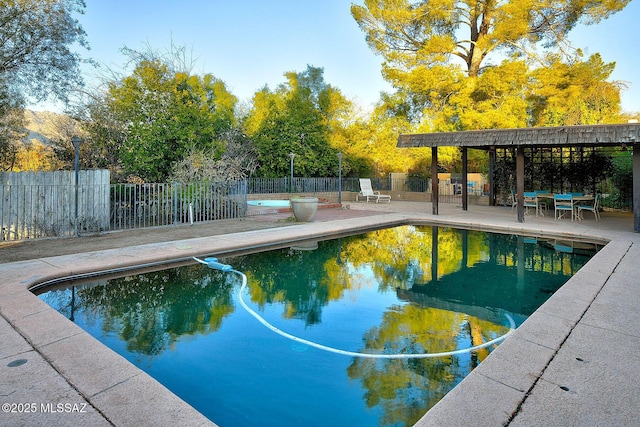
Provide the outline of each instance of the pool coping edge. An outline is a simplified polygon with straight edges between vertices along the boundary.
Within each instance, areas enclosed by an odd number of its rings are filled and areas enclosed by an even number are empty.
[[[116,249],[0,265],[5,276],[0,281],[0,314],[53,368],[75,390],[109,422],[117,425],[141,423],[166,424],[170,422],[203,425],[215,425],[162,385],[113,351],[105,352],[106,347],[35,296],[30,290],[39,284],[62,277],[83,275],[99,268],[103,270],[124,269],[145,264],[158,264],[185,261],[192,256],[259,248],[266,249],[320,237],[330,238],[355,232],[406,224],[420,224],[457,227],[516,234],[550,235],[537,227],[524,224],[511,226],[483,225],[469,221],[452,219],[442,220],[426,215],[385,214],[371,217],[294,225],[283,228],[261,230],[146,245],[124,249]],[[421,419],[417,425],[430,425],[438,419],[438,414],[466,393],[464,389],[475,390],[474,384],[495,381],[485,372],[488,366],[482,370],[475,370]],[[569,233],[555,233],[562,237],[610,242],[596,255],[613,256],[631,243],[604,236],[577,235]],[[100,354],[100,366],[107,367],[120,375],[107,375],[88,381],[89,372],[86,364],[91,361],[91,354]],[[517,402],[522,393],[508,386],[506,402]],[[511,415],[516,408],[503,408],[498,411],[494,403],[491,411]],[[507,340],[532,339],[517,331]],[[583,279],[581,270],[564,285]],[[547,315],[542,306],[537,312]],[[252,244],[245,243],[243,239],[252,239]],[[4,360],[14,356],[2,354]],[[25,279],[24,269],[31,275]],[[97,367],[94,362],[89,368]],[[286,244],[281,241],[288,237]]]

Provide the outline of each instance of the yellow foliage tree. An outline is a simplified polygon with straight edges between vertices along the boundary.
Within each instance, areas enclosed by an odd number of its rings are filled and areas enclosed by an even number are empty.
[[[558,55],[550,55],[547,60],[548,66],[539,68],[532,73],[533,81],[533,124],[537,126],[548,126],[596,124],[624,122],[624,118],[620,116],[620,83],[607,81],[614,69],[616,63],[604,63],[599,54],[594,54],[585,61],[581,61],[581,55],[569,63],[562,62]]]
[[[493,128],[507,128],[556,124],[581,124],[618,121],[619,84],[607,82],[609,64],[603,64],[595,58],[582,62],[577,60],[567,39],[570,30],[578,23],[593,24],[624,8],[630,0],[618,0],[585,2],[577,0],[510,0],[501,2],[446,0],[365,0],[363,5],[351,5],[352,15],[365,34],[369,47],[384,58],[382,74],[398,92],[384,101],[388,110],[404,116],[417,127],[417,132],[441,132]],[[570,93],[559,81],[575,78],[580,82],[568,84],[584,90],[580,93]],[[544,60],[550,52],[565,61],[566,71],[555,61]],[[552,97],[564,101],[565,105],[554,109]],[[529,111],[536,110],[540,114],[532,118]],[[547,67],[558,68],[549,72]]]
[[[18,150],[15,165],[13,171],[43,171],[56,170],[60,165],[56,158],[52,148],[37,141],[33,141],[27,144],[23,144]]]

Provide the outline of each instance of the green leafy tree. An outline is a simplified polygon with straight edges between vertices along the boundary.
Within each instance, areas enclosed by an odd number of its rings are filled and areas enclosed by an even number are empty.
[[[16,161],[16,157],[20,147],[17,142],[27,134],[26,127],[26,123],[22,107],[22,102],[19,96],[0,80],[0,171],[9,171],[13,169]]]
[[[172,71],[167,64],[158,59],[142,58],[131,75],[121,80],[110,83],[106,100],[107,107],[122,129],[124,138],[119,142],[119,155],[126,172],[138,176],[144,180],[157,182],[165,180],[170,176],[174,164],[184,158],[188,150],[205,150],[217,159],[223,154],[224,146],[218,137],[235,126],[234,108],[237,100],[226,88],[225,83],[209,74],[198,76]]]
[[[84,0],[5,0],[0,3],[0,80],[17,89],[19,93],[40,100],[53,96],[65,102],[71,89],[83,84],[79,67],[82,62],[80,55],[71,50],[71,46],[78,45],[89,48],[84,30],[74,15],[84,13],[85,4]]]
[[[633,200],[633,161],[631,153],[626,151],[616,152],[612,160],[612,170],[608,178],[610,189],[607,194],[603,194],[602,206],[617,209],[631,209]]]
[[[337,150],[331,144],[333,132],[339,127],[341,116],[349,107],[349,103],[338,90],[325,82],[322,69],[308,66],[306,71],[301,73],[286,72],[287,84],[281,84],[274,93],[266,87],[254,95],[254,106],[246,121],[246,129],[255,142],[260,166],[257,173],[264,177],[280,177],[288,175],[290,166],[290,153],[295,154],[294,170],[296,175],[308,177],[337,175]]]
[[[88,48],[85,32],[74,15],[84,13],[85,4],[83,0],[2,0],[0,4],[0,170],[12,170],[19,148],[17,144],[26,134],[24,127],[23,109],[28,98],[39,101],[52,97],[66,102],[70,91],[83,83],[79,67],[83,61],[78,53],[72,52],[71,47],[77,45]]]

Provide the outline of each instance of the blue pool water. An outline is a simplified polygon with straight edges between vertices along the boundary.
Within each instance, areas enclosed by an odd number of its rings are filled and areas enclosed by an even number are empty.
[[[496,347],[442,357],[419,359],[372,359],[335,354],[280,336],[257,321],[240,303],[241,275],[213,270],[196,263],[189,266],[121,277],[109,277],[66,288],[51,290],[39,296],[115,351],[141,368],[220,426],[389,426],[412,425],[476,366]],[[246,275],[247,285],[241,296],[249,307],[277,329],[307,341],[354,352],[393,354],[432,353],[466,349],[501,336],[510,330],[506,314],[519,325],[595,253],[594,245],[425,226],[404,226],[307,245],[301,250],[291,248],[221,259]]]
[[[290,201],[288,200],[270,200],[264,199],[266,200],[250,200],[246,203],[250,206],[275,207],[280,207],[285,208],[290,207]]]

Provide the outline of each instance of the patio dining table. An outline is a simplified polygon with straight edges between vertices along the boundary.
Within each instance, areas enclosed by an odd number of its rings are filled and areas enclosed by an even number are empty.
[[[593,202],[594,200],[594,196],[592,195],[584,195],[580,196],[573,196],[572,199],[572,205],[575,210],[577,204],[581,204],[578,202]],[[547,199],[553,201],[554,199],[555,194],[553,193],[539,193],[538,195],[537,193],[538,198],[543,199]]]
[[[591,195],[584,195],[582,196],[573,196],[572,198],[574,202],[579,201],[593,201],[595,196]],[[540,198],[543,198],[553,200],[555,195],[554,193],[540,193],[536,195]]]

